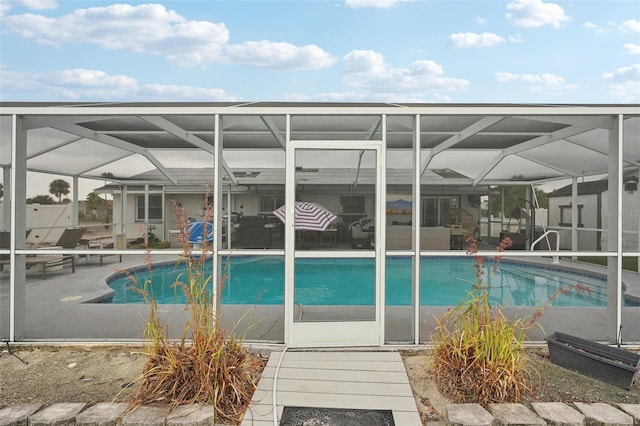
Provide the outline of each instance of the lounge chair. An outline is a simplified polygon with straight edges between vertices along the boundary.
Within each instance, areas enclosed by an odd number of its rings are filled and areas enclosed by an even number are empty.
[[[42,278],[46,279],[46,273],[48,268],[58,267],[62,267],[65,263],[70,262],[72,268],[72,272],[75,272],[75,259],[73,255],[44,255],[42,256],[27,256],[25,261],[28,268],[32,266],[37,266],[41,268],[42,274]],[[0,249],[10,249],[10,232],[0,232]],[[71,238],[77,233],[73,232],[65,234],[63,231],[64,239],[59,239],[60,244],[71,244]],[[10,255],[0,255],[0,268],[10,264]],[[27,237],[31,230],[27,230]],[[84,233],[84,229],[80,235],[80,236]]]
[[[78,247],[82,237],[86,233],[86,228],[65,228],[60,236],[54,245],[55,248],[70,249],[75,249]],[[64,267],[65,264],[69,263],[72,268],[72,272],[75,272],[75,260],[78,255],[67,254],[63,254],[65,255],[52,257],[51,263],[45,266],[52,268],[56,266]],[[46,267],[43,266],[43,278]]]
[[[213,224],[210,222],[203,222],[193,222],[189,224],[188,233],[188,241],[191,246],[192,251],[196,251],[200,250],[203,243],[206,242],[211,243],[213,240]]]
[[[58,246],[64,249],[75,249],[79,244],[82,237],[86,231],[86,228],[66,228],[63,232],[54,246]]]

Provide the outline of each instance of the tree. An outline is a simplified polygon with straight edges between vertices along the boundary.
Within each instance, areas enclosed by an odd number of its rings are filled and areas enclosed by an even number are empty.
[[[26,204],[55,204],[55,200],[53,199],[48,195],[38,195],[36,196],[31,198],[27,198],[26,200]]]
[[[103,212],[106,201],[100,197],[96,192],[92,192],[87,195],[86,202],[86,210],[87,214],[91,216],[94,219],[103,216]]]
[[[104,204],[105,200],[100,197],[97,193],[93,192],[92,192],[87,195],[86,201],[86,205],[87,209],[92,210],[98,210]]]
[[[502,193],[504,198],[504,210],[501,212],[501,204],[500,197],[492,197],[491,204],[489,207],[491,215],[500,216],[504,214],[505,218],[509,218],[516,207],[524,208],[527,212],[531,207],[548,208],[548,195],[540,189],[536,188],[534,193],[539,205],[536,205],[535,200],[531,200],[531,204],[526,202],[526,195],[531,185],[519,185],[516,184],[512,185],[500,186],[493,188],[492,193]],[[523,176],[518,175],[511,178],[515,182],[523,179]]]
[[[107,185],[108,181],[108,180],[115,179],[115,175],[113,173],[109,172],[104,172],[100,174],[104,179],[105,177],[105,185]],[[108,200],[108,195],[106,192],[104,198],[106,200]]]
[[[69,194],[69,190],[70,186],[69,183],[62,179],[56,179],[50,183],[49,192],[54,195],[58,198],[58,203],[60,204],[62,200],[62,196]]]

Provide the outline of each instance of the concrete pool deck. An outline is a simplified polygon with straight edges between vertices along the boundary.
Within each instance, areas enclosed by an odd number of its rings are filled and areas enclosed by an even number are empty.
[[[69,268],[48,272],[45,280],[38,271],[27,271],[26,295],[27,299],[26,323],[24,341],[139,341],[142,337],[142,332],[148,311],[147,305],[123,305],[104,303],[91,303],[108,297],[111,291],[105,280],[114,273],[145,264],[143,255],[128,255],[120,263],[117,256],[106,256],[102,266],[94,259],[77,261],[75,274]],[[284,307],[280,305],[224,305],[221,320],[224,327],[246,330],[245,337],[248,342],[273,343],[283,343],[284,317]],[[596,341],[606,341],[606,308],[598,307],[578,308],[548,307],[540,321],[543,330],[532,330],[531,340],[544,342],[544,334],[559,331]],[[411,308],[404,306],[387,306],[385,318],[385,334],[389,345],[405,345],[413,340],[411,313]],[[179,337],[187,316],[182,305],[159,305],[160,316],[169,326],[170,336]],[[623,342],[640,343],[640,306],[623,308]],[[0,272],[0,338],[7,339],[9,334],[9,272]],[[446,307],[422,306],[420,340],[426,343],[435,318],[446,311]],[[623,278],[626,288],[625,293],[640,300],[640,274],[624,271]],[[577,268],[583,272],[601,274],[607,272],[604,268],[589,264],[560,260],[562,267]],[[509,307],[504,310],[510,315],[525,317],[535,312],[535,308],[525,307]],[[349,307],[338,312],[342,317],[358,317],[361,307]],[[319,308],[316,314],[330,316],[335,310]],[[551,259],[538,259],[551,267]],[[509,258],[531,262],[532,258]]]

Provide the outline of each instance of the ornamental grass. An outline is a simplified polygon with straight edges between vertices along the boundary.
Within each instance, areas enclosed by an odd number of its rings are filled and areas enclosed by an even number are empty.
[[[183,330],[181,338],[175,340],[167,338],[167,326],[158,316],[158,306],[149,280],[135,285],[136,289],[144,298],[150,309],[148,321],[145,326],[144,335],[146,346],[147,361],[140,378],[140,387],[132,399],[132,408],[142,404],[157,403],[167,404],[171,410],[180,405],[193,404],[204,404],[214,407],[216,423],[239,424],[251,400],[259,374],[264,364],[262,358],[249,353],[243,345],[243,341],[221,327],[211,294],[213,285],[221,287],[226,279],[226,275],[217,283],[212,282],[211,274],[207,275],[205,267],[207,256],[212,255],[207,241],[203,241],[199,253],[192,253],[188,233],[189,217],[186,211],[174,203],[176,223],[181,231],[180,240],[185,254],[180,261],[186,266],[185,279],[174,283],[176,291],[181,291],[185,297],[185,310],[190,312],[190,318]],[[212,215],[206,214],[202,221],[209,222]],[[147,264],[151,274],[152,267],[149,254]]]
[[[524,345],[527,339],[527,332],[536,325],[544,310],[557,296],[574,291],[582,292],[590,294],[590,289],[584,285],[576,284],[556,291],[536,313],[529,318],[510,319],[505,316],[500,306],[491,306],[488,297],[491,279],[499,267],[501,256],[497,256],[489,268],[484,258],[477,256],[477,243],[472,237],[467,240],[469,246],[467,253],[474,256],[475,280],[466,300],[437,319],[435,332],[431,335],[431,341],[434,347],[432,367],[437,385],[442,393],[457,403],[478,403],[486,407],[491,403],[520,402],[533,395],[535,385],[541,385],[539,373],[531,366]],[[511,240],[507,238],[500,243],[497,250],[500,253],[511,245]]]

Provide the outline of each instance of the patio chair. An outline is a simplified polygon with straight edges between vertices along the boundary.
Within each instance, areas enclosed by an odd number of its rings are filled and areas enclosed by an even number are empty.
[[[10,249],[10,239],[11,233],[8,231],[0,231],[0,249],[6,250]],[[10,260],[10,254],[0,254],[0,272],[2,272],[4,265],[8,265]],[[27,238],[32,230],[26,230],[26,236]]]
[[[58,246],[64,249],[75,249],[79,244],[82,237],[86,231],[86,228],[66,228],[58,239],[54,246]]]
[[[65,228],[60,236],[54,245],[55,248],[70,249],[75,249],[78,247],[82,237],[86,231],[86,228]],[[75,272],[75,262],[77,255],[66,254],[56,261],[52,261],[48,267],[52,267],[59,266],[64,267],[64,265],[69,263],[72,268],[72,272]]]
[[[42,278],[45,279],[47,270],[54,268],[62,268],[65,263],[70,263],[72,267],[72,272],[75,272],[75,257],[72,255],[44,255],[40,256],[26,256],[26,264],[27,268],[34,266],[39,267],[42,272]],[[6,249],[10,248],[10,232],[0,232],[0,249]],[[10,263],[10,255],[0,255],[0,268],[2,268]],[[64,240],[58,242],[66,244],[70,242],[70,238],[67,234]],[[27,230],[27,237],[31,230]]]
[[[213,240],[213,223],[209,222],[203,222],[199,221],[197,222],[193,222],[189,224],[188,233],[188,241],[191,246],[191,251],[196,251],[200,250],[203,243],[206,242],[211,243]]]
[[[239,248],[244,248],[249,249],[253,248],[258,249],[269,248],[271,245],[271,229],[265,227],[266,223],[265,218],[261,216],[241,216],[238,231],[238,244]]]
[[[352,248],[368,249],[373,248],[374,244],[375,244],[374,239],[375,228],[372,219],[363,218],[351,224],[350,231],[350,239]]]

